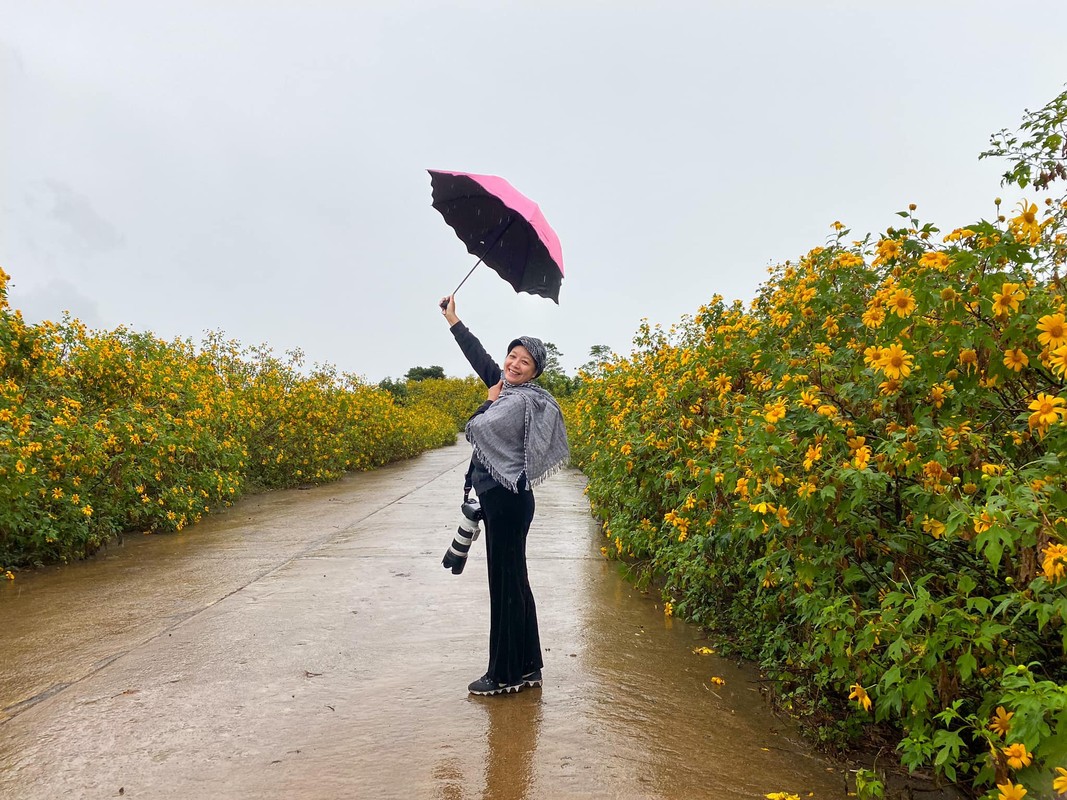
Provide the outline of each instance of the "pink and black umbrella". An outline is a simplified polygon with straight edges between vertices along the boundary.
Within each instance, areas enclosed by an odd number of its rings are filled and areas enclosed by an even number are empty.
[[[438,210],[472,255],[478,256],[479,260],[460,284],[461,287],[480,262],[486,263],[518,291],[550,298],[558,304],[558,296],[563,275],[563,258],[559,240],[536,204],[500,177],[456,172],[428,170],[431,177],[433,207]]]

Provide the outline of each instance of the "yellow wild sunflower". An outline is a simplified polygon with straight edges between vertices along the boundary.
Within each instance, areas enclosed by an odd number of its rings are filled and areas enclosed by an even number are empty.
[[[1014,784],[1009,782],[1002,784],[996,784],[999,791],[998,800],[1022,800],[1028,792],[1022,784]]]
[[[974,531],[977,535],[983,533],[991,528],[996,522],[996,518],[987,511],[983,511],[979,516],[974,518],[973,522]]]
[[[990,724],[989,727],[993,732],[1002,737],[1007,735],[1011,726],[1011,720],[1015,712],[1009,712],[1002,706],[998,706]]]
[[[1007,760],[1008,766],[1013,769],[1020,769],[1030,765],[1032,761],[1032,755],[1022,743],[1016,743],[1005,747],[1002,751]]]
[[[882,349],[877,362],[877,367],[890,379],[898,379],[906,377],[911,373],[911,367],[914,357],[907,352],[901,345],[895,343]]]
[[[932,251],[924,254],[919,260],[920,266],[934,269],[941,272],[946,271],[950,263],[948,255],[943,252],[937,251]]]
[[[1055,374],[1062,375],[1067,374],[1067,345],[1063,345],[1054,349],[1049,355],[1046,362]]]
[[[940,294],[941,299],[947,304],[951,304],[960,300],[961,296],[953,287],[945,287]]]
[[[946,235],[942,240],[946,242],[959,242],[976,236],[976,232],[974,230],[967,228],[958,228]]]
[[[960,351],[959,358],[959,362],[965,369],[968,373],[977,367],[978,360],[976,350],[972,348],[965,348]]]
[[[868,308],[864,313],[861,318],[862,323],[868,328],[874,329],[880,327],[885,320],[886,316],[885,310],[879,306],[874,306]]]
[[[916,307],[915,297],[909,289],[897,289],[890,297],[886,304],[888,310],[901,318],[910,316],[914,311]]]
[[[899,379],[889,379],[878,384],[879,394],[887,397],[898,393],[902,387],[902,384]]]
[[[993,298],[993,312],[995,316],[1002,317],[1007,316],[1011,313],[1019,311],[1021,301],[1027,296],[1018,283],[1006,282],[1002,284],[1001,292],[994,293]]]
[[[1059,794],[1067,794],[1067,768],[1057,767],[1056,770],[1056,776],[1053,781],[1053,790]]]
[[[1009,228],[1017,240],[1028,242],[1031,246],[1039,244],[1042,224],[1037,221],[1038,207],[1034,202],[1028,205],[1026,201],[1022,200],[1019,205],[1020,214],[1009,221]]]
[[[1059,543],[1054,543],[1046,546],[1042,554],[1042,572],[1048,581],[1054,584],[1067,575],[1067,545]]]
[[[1067,344],[1067,320],[1062,312],[1043,316],[1039,319],[1037,327],[1039,331],[1038,340],[1041,345],[1054,349]]]
[[[952,384],[941,383],[932,387],[930,391],[930,398],[935,408],[940,408],[943,406],[947,396],[953,389]]]
[[[1029,364],[1029,359],[1025,352],[1020,348],[1006,350],[1003,359],[1003,364],[1008,368],[1014,371],[1019,372]]]
[[[857,683],[850,686],[850,693],[848,697],[849,700],[855,700],[864,710],[869,712],[872,706],[872,702],[864,687]]]
[[[922,529],[931,536],[936,539],[939,539],[944,533],[946,529],[945,524],[936,519],[927,516],[923,518]]]
[[[868,467],[871,456],[871,448],[866,446],[862,446],[856,449],[852,463],[852,464],[857,471],[863,471]]]
[[[1064,408],[1065,402],[1063,398],[1041,392],[1038,397],[1029,404],[1029,409],[1033,412],[1028,419],[1029,427],[1039,430],[1043,436],[1049,425],[1053,425],[1067,416],[1067,408]]]
[[[786,401],[783,399],[773,403],[768,403],[764,405],[764,418],[767,423],[774,424],[782,420],[786,415]]]

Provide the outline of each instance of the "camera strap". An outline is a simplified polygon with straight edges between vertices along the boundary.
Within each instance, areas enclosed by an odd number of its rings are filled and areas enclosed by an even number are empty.
[[[474,468],[474,459],[472,458],[465,476],[463,495],[463,502],[469,502],[469,494],[473,487],[472,479]]]

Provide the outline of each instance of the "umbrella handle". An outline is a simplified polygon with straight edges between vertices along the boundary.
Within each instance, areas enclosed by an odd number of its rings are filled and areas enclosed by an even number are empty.
[[[482,258],[481,257],[471,269],[456,288],[452,294],[453,295],[458,291],[474,271],[482,262]],[[447,298],[440,301],[439,305],[442,311],[446,309],[448,304],[448,300]]]
[[[497,244],[515,219],[509,216],[506,224],[502,226],[497,234],[490,244],[485,249],[482,255],[456,288],[452,294],[454,295],[458,291],[484,259],[492,248]],[[442,301],[441,308],[444,309],[447,303]]]

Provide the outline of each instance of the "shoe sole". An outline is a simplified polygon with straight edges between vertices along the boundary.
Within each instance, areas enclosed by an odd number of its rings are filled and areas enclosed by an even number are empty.
[[[538,679],[534,680],[524,680],[523,686],[527,688],[535,688],[542,687],[543,683],[543,679]]]
[[[500,687],[493,690],[481,691],[469,689],[470,694],[478,696],[493,696],[511,693],[517,693],[521,691],[525,684],[513,685],[515,686]]]

